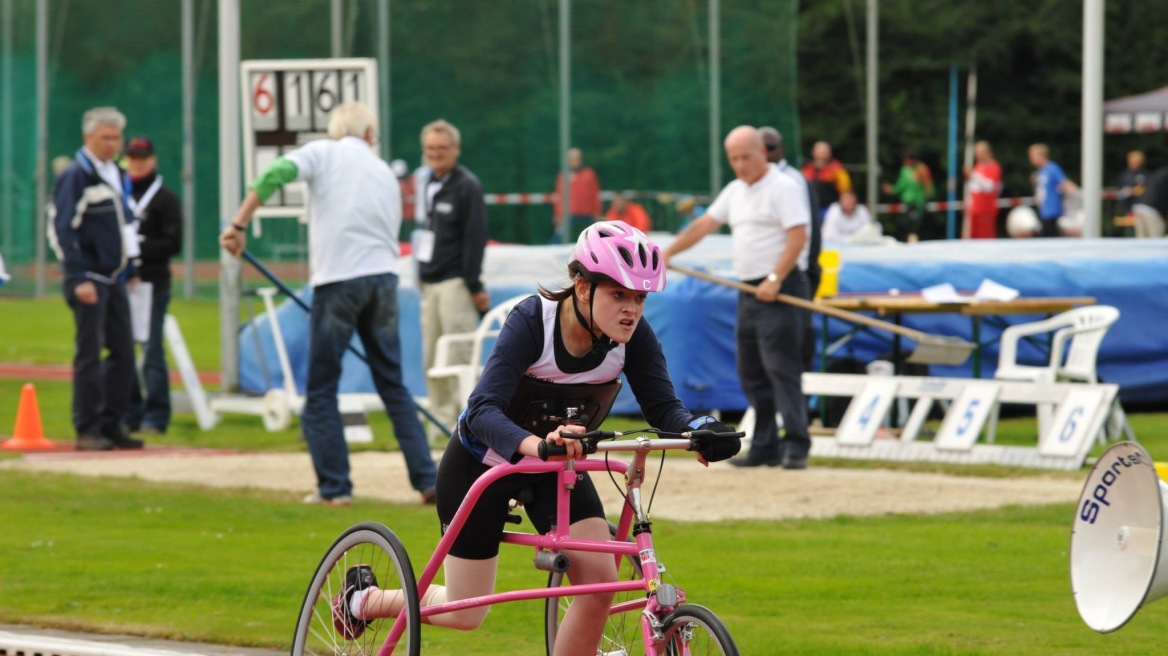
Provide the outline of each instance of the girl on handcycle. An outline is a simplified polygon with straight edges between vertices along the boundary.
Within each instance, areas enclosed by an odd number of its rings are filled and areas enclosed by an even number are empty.
[[[474,482],[493,466],[538,457],[541,441],[565,446],[568,458],[586,458],[581,442],[560,435],[585,432],[585,428],[569,418],[542,436],[520,426],[507,410],[526,379],[561,385],[597,385],[614,381],[623,372],[649,425],[672,432],[701,429],[722,433],[734,430],[707,416],[695,416],[684,407],[674,391],[660,342],[642,315],[648,292],[665,289],[665,265],[660,249],[641,232],[620,220],[593,224],[580,235],[567,265],[572,284],[555,292],[545,289],[516,305],[507,318],[437,470],[437,509],[444,532]],[[526,489],[524,509],[538,532],[547,533],[555,516],[557,475],[549,474],[510,474],[486,489],[443,562],[445,586],[431,585],[421,598],[421,607],[486,595],[494,592],[499,548],[512,499]],[[371,619],[398,616],[404,602],[400,590],[380,590],[370,568],[361,564],[348,569],[344,588],[334,603],[334,617],[347,638],[357,637]],[[560,624],[554,655],[596,655],[613,595],[576,596]],[[611,532],[599,497],[588,474],[580,473],[571,497],[571,537],[608,541]],[[612,554],[570,551],[569,579],[573,585],[611,582],[618,578]],[[482,625],[490,606],[479,606],[428,616],[426,622],[467,631]],[[737,452],[736,444],[699,454],[702,462],[729,458]]]

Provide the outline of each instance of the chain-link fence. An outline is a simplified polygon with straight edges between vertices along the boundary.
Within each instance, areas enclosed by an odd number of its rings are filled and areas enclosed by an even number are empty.
[[[390,106],[382,133],[393,153],[415,167],[420,164],[419,131],[424,124],[441,116],[462,129],[462,162],[478,175],[488,193],[551,192],[559,165],[559,3],[555,0],[347,0],[342,3],[342,49],[344,56],[377,57],[379,10],[388,7]],[[645,190],[639,196],[659,227],[672,230],[682,221],[675,202],[686,195],[710,195],[710,6],[707,1],[630,2],[626,0],[578,0],[571,4],[571,138],[607,190]],[[157,146],[160,171],[169,186],[182,194],[182,97],[181,2],[134,0],[106,3],[47,0],[47,170],[54,157],[72,157],[80,145],[80,117],[88,107],[117,105],[128,117],[127,134],[149,134]],[[4,21],[0,42],[0,251],[13,278],[0,292],[30,293],[42,199],[36,199],[37,126],[36,0],[0,0]],[[786,132],[789,143],[800,144],[795,100],[798,0],[722,0],[718,2],[721,136],[736,124],[772,124]],[[195,106],[194,253],[198,260],[216,260],[219,224],[217,0],[193,0]],[[241,1],[242,57],[246,59],[315,58],[331,54],[329,0]],[[489,207],[490,237],[506,242],[546,243],[552,231],[550,203],[494,204]],[[250,244],[260,258],[302,258],[307,234],[295,221],[266,221],[263,238]],[[718,152],[722,181],[732,175]],[[49,257],[50,292],[56,267]]]

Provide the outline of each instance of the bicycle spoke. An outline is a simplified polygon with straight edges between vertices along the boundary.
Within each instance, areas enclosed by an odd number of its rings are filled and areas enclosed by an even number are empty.
[[[346,590],[346,577],[350,569],[359,565],[368,566],[377,582],[377,587],[386,590],[407,590],[405,597],[407,619],[405,631],[394,652],[408,656],[418,656],[420,649],[420,620],[415,581],[408,557],[399,540],[386,527],[373,523],[365,523],[350,528],[334,542],[319,565],[306,594],[297,625],[292,651],[293,655],[332,656],[344,655],[361,656],[377,653],[389,628],[393,626],[395,618],[363,622],[359,620],[334,622],[333,601]],[[341,600],[339,610],[347,619],[349,611]]]

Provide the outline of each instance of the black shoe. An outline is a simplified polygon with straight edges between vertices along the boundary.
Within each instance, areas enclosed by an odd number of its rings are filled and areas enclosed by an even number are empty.
[[[377,580],[371,568],[367,565],[356,565],[348,569],[345,578],[345,585],[342,591],[333,599],[332,610],[334,627],[348,640],[353,640],[361,636],[370,621],[357,618],[353,615],[350,606],[350,601],[353,593],[372,587],[377,587]]]
[[[758,459],[747,456],[733,457],[726,462],[735,467],[762,467],[760,466],[776,467],[782,464],[782,459],[777,457],[772,459]]]
[[[143,441],[132,437],[126,431],[124,427],[118,426],[117,428],[104,430],[103,434],[115,447],[123,449],[141,449],[145,446]]]
[[[783,458],[782,465],[783,469],[796,470],[807,469],[807,456],[787,456]]]
[[[114,445],[113,441],[103,436],[97,435],[92,435],[82,434],[77,436],[75,447],[76,451],[109,451],[114,449]]]

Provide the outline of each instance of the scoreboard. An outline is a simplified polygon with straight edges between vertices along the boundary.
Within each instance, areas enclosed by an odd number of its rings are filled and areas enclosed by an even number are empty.
[[[344,58],[340,59],[277,60],[253,60],[241,62],[243,149],[245,184],[249,184],[275,159],[314,139],[327,138],[328,113],[342,102],[357,101],[364,104],[379,117],[376,59],[367,58]],[[295,217],[305,222],[307,214],[307,193],[303,182],[287,184],[255,212],[256,217]],[[255,225],[258,233],[259,221]]]

